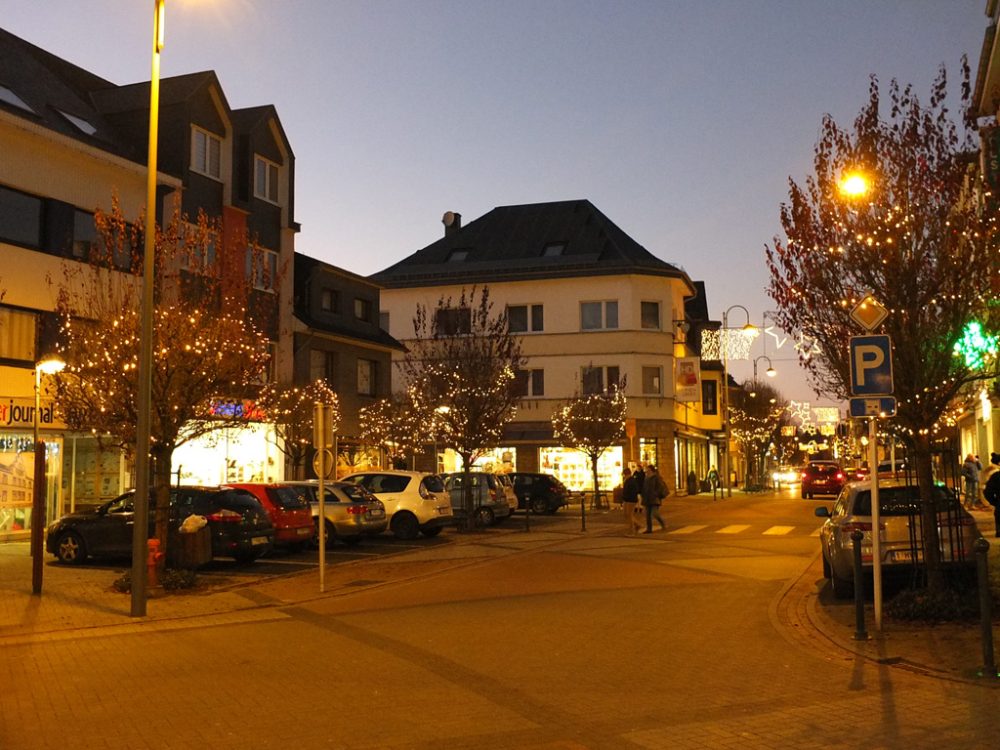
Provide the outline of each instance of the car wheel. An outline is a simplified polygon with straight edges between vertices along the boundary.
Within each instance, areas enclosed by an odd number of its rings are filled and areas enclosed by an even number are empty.
[[[839,577],[831,567],[830,576],[831,586],[835,598],[840,599],[846,599],[852,597],[854,593],[853,581]]]
[[[476,510],[475,517],[476,524],[483,527],[491,525],[494,521],[495,517],[492,509],[485,507],[481,507]]]
[[[60,562],[68,564],[81,564],[86,558],[86,551],[84,543],[82,539],[76,532],[68,531],[61,536],[56,547],[56,556]]]
[[[418,536],[419,530],[419,523],[411,513],[395,513],[390,524],[390,529],[395,537],[404,540],[413,540]]]
[[[441,532],[443,528],[442,526],[435,526],[437,527],[432,527],[421,530],[424,536],[429,537],[434,537],[438,536]]]
[[[548,507],[546,502],[544,498],[536,498],[531,501],[532,508],[532,512],[536,514],[543,514],[548,512]]]
[[[324,533],[326,548],[329,549],[333,547],[338,538],[334,525],[327,519],[324,523]],[[317,541],[317,549],[318,547],[318,539]]]

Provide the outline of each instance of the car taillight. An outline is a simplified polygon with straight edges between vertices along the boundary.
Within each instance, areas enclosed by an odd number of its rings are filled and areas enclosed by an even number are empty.
[[[367,505],[349,505],[346,510],[348,514],[353,515],[364,515],[367,511]]]
[[[208,521],[237,523],[242,521],[243,518],[241,514],[228,509],[220,509],[220,510],[207,516]]]
[[[842,472],[838,472],[836,476],[836,477],[838,480],[842,480],[844,479],[844,475]]]

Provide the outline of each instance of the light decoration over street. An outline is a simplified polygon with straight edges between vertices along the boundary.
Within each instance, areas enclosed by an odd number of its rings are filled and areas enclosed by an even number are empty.
[[[787,409],[791,420],[797,420],[803,429],[808,429],[812,424],[811,406],[810,402],[801,402],[793,400],[789,402]]]
[[[794,348],[800,355],[804,359],[808,359],[812,356],[821,352],[817,339],[808,337],[804,333],[800,333],[798,341],[795,343]]]
[[[963,329],[962,336],[953,346],[955,356],[963,357],[966,367],[973,369],[983,368],[989,361],[995,359],[998,353],[998,336],[986,334],[979,322],[973,320]]]
[[[812,411],[817,422],[821,424],[837,424],[840,420],[840,411],[838,407],[814,407]]]
[[[765,334],[771,336],[774,340],[776,349],[780,350],[788,340],[788,336],[781,332],[781,335],[775,332],[775,326],[771,325],[763,329]]]
[[[760,332],[756,328],[752,329],[738,328],[740,329],[716,330],[702,329],[702,360],[722,360],[724,342],[726,358],[730,361],[746,360],[750,358],[751,347]]]

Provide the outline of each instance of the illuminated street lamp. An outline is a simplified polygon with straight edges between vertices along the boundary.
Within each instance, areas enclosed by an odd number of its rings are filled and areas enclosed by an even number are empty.
[[[753,364],[753,376],[752,385],[753,389],[750,394],[751,397],[756,397],[756,385],[758,381],[758,368],[757,363],[762,359],[767,360],[768,368],[765,372],[767,377],[772,378],[776,376],[777,372],[773,367],[773,365],[770,359],[767,355],[761,355],[754,359]]]
[[[48,356],[37,362],[35,368],[33,428],[34,469],[33,474],[33,490],[30,545],[32,560],[32,594],[41,595],[43,572],[42,560],[43,554],[43,535],[46,523],[47,492],[45,446],[39,439],[41,374],[51,375],[62,371],[67,364],[56,356]]]
[[[131,580],[131,617],[146,616],[146,564],[149,510],[149,451],[151,428],[151,398],[155,247],[156,215],[156,190],[160,55],[164,40],[165,0],[154,0],[154,11],[148,145],[146,211],[144,245],[137,403],[137,426],[135,460],[135,488]]]
[[[728,333],[730,329],[728,323],[728,314],[735,309],[741,309],[746,315],[747,321],[745,325],[738,329],[751,336],[756,334],[757,330],[750,321],[750,314],[746,307],[737,304],[731,306],[724,311],[722,318],[722,345],[723,367],[722,414],[724,430],[724,438],[725,442],[723,454],[723,489],[728,497],[732,496],[730,477],[730,464],[729,460],[730,442],[730,423],[728,411],[729,406],[728,391],[728,356],[729,348]]]
[[[870,185],[868,178],[861,172],[853,171],[845,174],[838,184],[838,188],[841,194],[849,198],[856,198],[864,195],[868,192]]]

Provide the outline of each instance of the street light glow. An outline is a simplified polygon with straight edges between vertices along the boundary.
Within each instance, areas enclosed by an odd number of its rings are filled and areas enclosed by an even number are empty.
[[[867,178],[862,174],[858,172],[852,172],[845,175],[839,184],[839,189],[842,194],[848,197],[860,197],[867,193],[869,189],[869,184]]]

